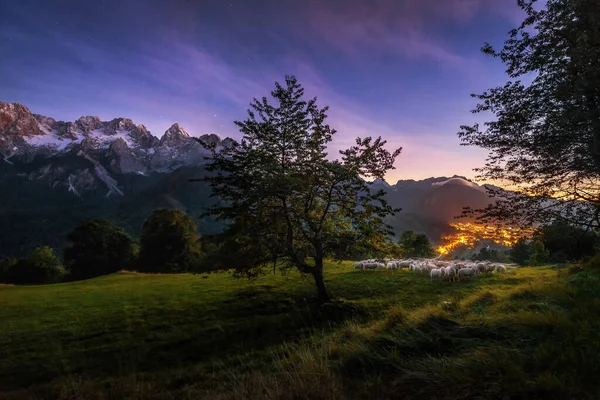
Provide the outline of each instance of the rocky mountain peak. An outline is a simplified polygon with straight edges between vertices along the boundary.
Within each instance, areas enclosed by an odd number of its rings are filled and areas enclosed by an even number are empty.
[[[370,184],[375,185],[379,185],[390,188],[392,186],[383,179],[377,178]]]
[[[205,134],[199,137],[202,141],[208,144],[221,144],[222,141],[220,137],[217,135],[213,133],[209,134]]]
[[[105,129],[105,133],[109,135],[114,135],[120,131],[132,131],[137,128],[131,119],[125,118],[117,118],[110,121]]]
[[[98,116],[82,116],[73,122],[57,121],[52,118],[32,113],[28,108],[19,104],[0,103],[0,162],[11,164],[26,164],[40,156],[47,158],[60,157],[67,154],[74,155],[81,151],[103,164],[110,173],[123,174],[133,173],[142,175],[151,172],[169,172],[183,166],[195,166],[203,163],[208,152],[178,123],[173,124],[160,139],[155,136],[143,125],[136,125],[130,118],[116,118],[109,121],[102,121]],[[208,142],[221,145],[234,143],[231,138],[223,140],[215,134],[209,134],[201,137]]]
[[[39,126],[37,121],[29,109],[25,106],[18,103],[8,103],[0,102],[0,135],[13,136],[25,136],[42,135],[43,133]]]
[[[221,145],[224,147],[230,147],[236,143],[234,139],[227,137],[221,141]]]
[[[167,130],[161,139],[160,142],[161,145],[166,143],[169,144],[174,143],[178,143],[187,139],[191,137],[184,128],[179,124],[175,123]]]
[[[145,125],[141,124],[137,125],[137,130],[142,134],[151,134],[150,132]]]
[[[172,133],[185,136],[188,137],[190,136],[184,128],[178,123],[174,123],[166,132],[167,133]]]
[[[75,121],[75,125],[84,133],[88,133],[93,130],[99,129],[101,126],[101,121],[99,117],[95,116],[83,116]]]

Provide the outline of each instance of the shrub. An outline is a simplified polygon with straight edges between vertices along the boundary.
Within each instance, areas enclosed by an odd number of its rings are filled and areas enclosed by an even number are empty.
[[[600,270],[600,253],[597,254],[589,258],[584,264],[584,265],[587,269],[594,270]]]
[[[572,265],[568,267],[568,272],[570,275],[585,271],[583,270],[585,269],[581,266],[577,264],[576,265]]]

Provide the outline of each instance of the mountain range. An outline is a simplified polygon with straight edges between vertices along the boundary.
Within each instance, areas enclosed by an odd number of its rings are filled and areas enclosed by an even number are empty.
[[[158,139],[143,125],[136,125],[128,118],[117,118],[106,122],[95,116],[84,116],[73,122],[57,121],[49,117],[35,114],[21,104],[0,102],[0,256],[22,256],[32,248],[43,244],[60,249],[65,245],[66,235],[82,220],[88,218],[105,218],[113,221],[137,237],[144,219],[156,208],[179,208],[197,217],[209,203],[210,189],[202,183],[190,183],[188,179],[203,176],[207,151],[181,126],[175,123]],[[425,233],[435,242],[452,230],[449,224],[464,206],[483,207],[491,201],[483,187],[458,176],[413,180],[400,180],[394,186],[378,179],[371,184],[374,189],[384,189],[388,202],[403,210],[388,220],[397,234],[408,229]],[[219,147],[233,143],[231,138],[222,139],[215,134],[204,134],[200,138]],[[220,228],[213,220],[197,220],[200,233],[214,233]]]

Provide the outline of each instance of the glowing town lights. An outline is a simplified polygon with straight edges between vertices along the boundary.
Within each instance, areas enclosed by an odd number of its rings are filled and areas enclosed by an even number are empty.
[[[480,241],[485,240],[490,240],[501,245],[508,247],[512,246],[521,237],[530,235],[533,230],[522,230],[511,227],[503,228],[496,228],[492,226],[486,226],[469,223],[455,223],[450,225],[457,231],[453,234],[441,237],[445,244],[440,245],[437,249],[440,254],[447,254],[459,246],[466,246],[472,248]]]

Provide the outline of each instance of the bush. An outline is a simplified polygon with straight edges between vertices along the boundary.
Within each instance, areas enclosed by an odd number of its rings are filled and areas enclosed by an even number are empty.
[[[581,266],[577,264],[576,265],[572,265],[568,267],[568,273],[571,275],[585,271],[583,270],[585,269]]]
[[[152,213],[144,223],[142,228],[140,253],[138,270],[146,272],[186,272],[195,270],[200,262],[201,250],[200,240],[197,233],[197,228],[192,218],[182,210],[162,209]]]
[[[120,228],[116,227],[109,221],[98,219],[84,221],[68,235],[69,244],[64,253],[65,265],[70,274],[70,279],[86,279],[113,273],[123,269],[134,269],[138,251],[133,239]]]

